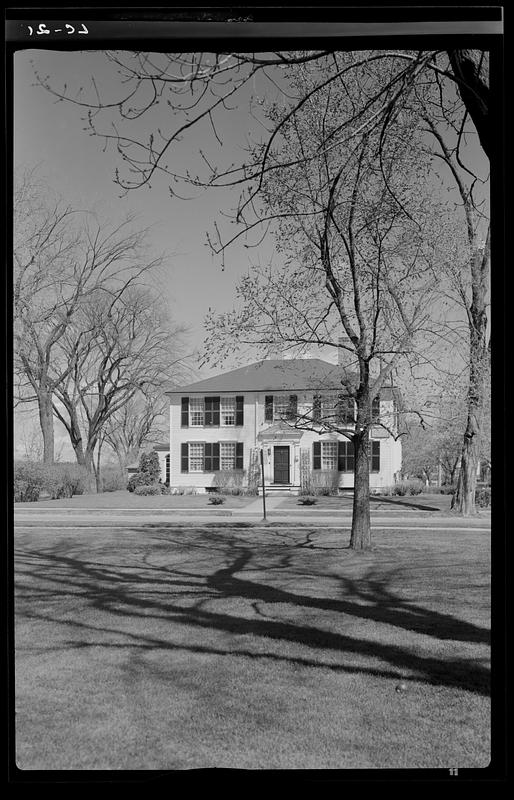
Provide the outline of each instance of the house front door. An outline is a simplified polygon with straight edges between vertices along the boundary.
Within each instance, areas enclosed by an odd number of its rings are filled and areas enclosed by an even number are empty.
[[[290,482],[289,461],[289,446],[274,446],[274,484],[287,484]]]

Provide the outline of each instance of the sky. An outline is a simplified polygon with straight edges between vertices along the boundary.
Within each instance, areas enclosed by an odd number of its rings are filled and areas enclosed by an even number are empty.
[[[124,197],[113,179],[118,160],[112,152],[102,152],[102,141],[83,130],[82,109],[65,102],[58,102],[40,86],[34,86],[33,62],[43,74],[53,76],[56,84],[67,83],[78,88],[93,72],[99,85],[105,84],[112,70],[100,53],[44,51],[29,50],[16,53],[15,62],[14,165],[22,167],[40,165],[40,171],[50,185],[69,203],[96,210],[102,219],[119,219],[130,213],[136,213],[140,227],[152,226],[151,242],[154,253],[168,252],[165,269],[158,272],[159,288],[169,304],[173,318],[190,329],[189,342],[192,350],[201,347],[204,337],[203,320],[210,307],[227,311],[233,299],[236,280],[251,266],[248,252],[241,247],[232,248],[223,270],[206,243],[206,234],[220,208],[232,202],[227,192],[197,191],[194,200],[185,201],[169,197],[168,184],[164,178],[153,181],[152,186],[130,191]],[[224,133],[224,149],[233,150],[236,141],[243,141],[249,119],[243,107],[231,113],[230,125]],[[189,136],[180,155],[187,158],[187,149],[206,145],[201,135]],[[154,121],[158,126],[166,123],[162,116]]]

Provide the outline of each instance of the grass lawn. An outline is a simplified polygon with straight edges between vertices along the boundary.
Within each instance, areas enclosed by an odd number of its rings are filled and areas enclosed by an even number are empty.
[[[117,530],[15,529],[17,765],[22,769],[182,769],[218,767],[255,769],[434,768],[485,767],[489,762],[489,536],[483,532],[375,531],[373,551],[355,554],[336,530],[200,527],[168,527],[156,524]]]
[[[208,509],[239,508],[249,504],[257,498],[250,496],[227,496],[224,505],[214,506],[209,503],[209,494],[187,495],[173,495],[139,496],[125,490],[93,494],[77,495],[71,498],[57,500],[43,499],[36,503],[16,503],[15,508],[29,508],[33,509],[39,506],[43,508],[61,508],[84,509],[92,508],[119,509],[164,509],[168,508],[173,509],[187,508],[196,509],[204,508]]]
[[[370,496],[371,511],[402,510],[435,511],[449,514],[451,502],[451,495],[431,494],[419,494],[421,495],[398,497],[399,496],[387,497],[376,495]],[[351,509],[353,505],[353,493],[343,493],[337,496],[318,496],[316,504],[309,508],[332,509]],[[287,508],[297,507],[303,509],[299,496],[284,497],[280,507]]]

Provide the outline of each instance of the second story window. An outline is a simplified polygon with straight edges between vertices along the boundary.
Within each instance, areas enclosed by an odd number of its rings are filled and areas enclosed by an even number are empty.
[[[198,427],[204,425],[205,413],[205,406],[203,398],[197,398],[191,397],[189,403],[190,421],[190,425]]]
[[[236,401],[235,397],[231,398],[221,398],[221,426],[234,426],[236,422]]]
[[[298,410],[298,399],[297,395],[279,395],[273,396],[269,395],[265,397],[265,421],[294,420],[297,416]]]

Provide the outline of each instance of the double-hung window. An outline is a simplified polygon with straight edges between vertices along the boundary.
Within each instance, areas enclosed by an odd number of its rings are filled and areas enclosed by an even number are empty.
[[[334,441],[325,441],[321,443],[321,470],[338,470],[338,442]]]
[[[221,426],[234,426],[236,423],[236,397],[231,397],[223,398],[222,396],[220,405],[221,415]]]
[[[325,395],[321,401],[321,409],[322,419],[325,424],[334,425],[337,423],[337,412],[338,404],[336,395]]]
[[[189,472],[203,472],[204,468],[204,443],[189,442]]]
[[[297,395],[279,395],[273,396],[269,395],[265,397],[265,421],[292,420],[296,418],[298,411],[298,399]]]
[[[200,427],[204,425],[205,415],[205,405],[204,398],[198,397],[191,397],[189,401],[189,409],[190,423],[191,427]]]
[[[338,417],[340,422],[344,424],[353,424],[355,421],[355,402],[353,398],[344,395],[340,395],[338,401]]]
[[[348,440],[342,440],[340,441],[317,441],[313,443],[313,469],[325,471],[354,472],[354,446],[352,441]]]
[[[234,470],[236,467],[236,442],[220,442],[220,470],[223,471]]]

